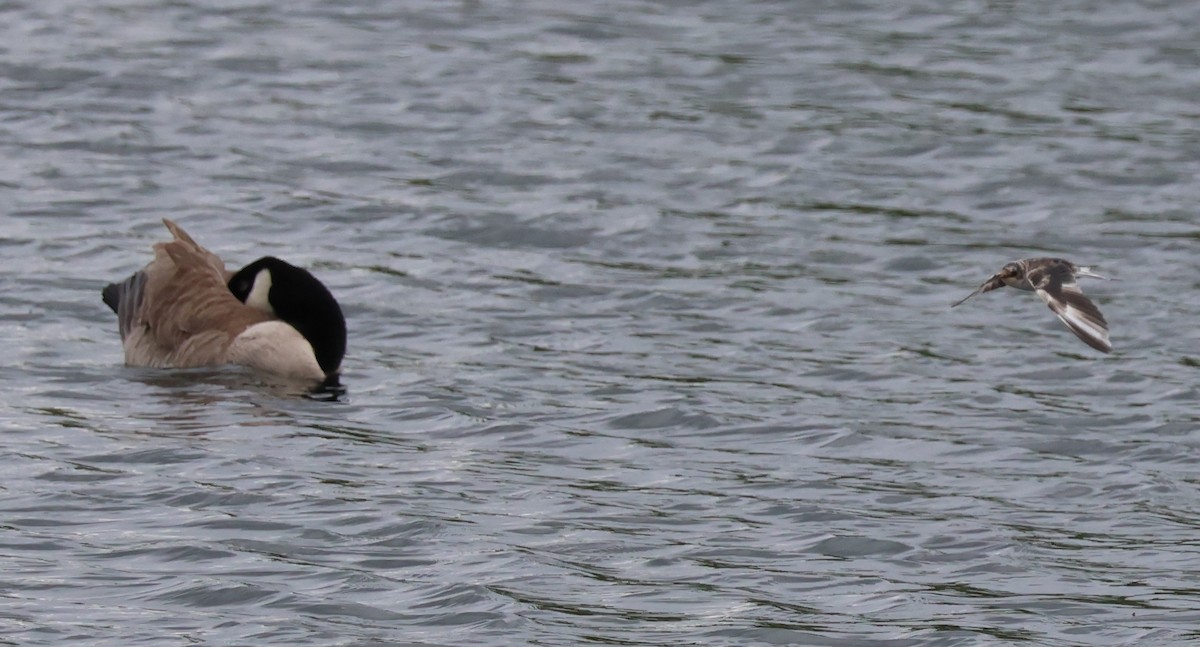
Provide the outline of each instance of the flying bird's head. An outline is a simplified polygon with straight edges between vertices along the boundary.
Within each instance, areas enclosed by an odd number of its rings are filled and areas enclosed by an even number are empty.
[[[1021,283],[1025,280],[1025,272],[1023,267],[1020,263],[1012,262],[1005,265],[995,277],[1000,279],[1007,285],[1012,286]]]

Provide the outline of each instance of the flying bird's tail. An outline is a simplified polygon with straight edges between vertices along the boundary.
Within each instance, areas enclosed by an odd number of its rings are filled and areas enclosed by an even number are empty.
[[[1096,273],[1089,267],[1077,266],[1074,273],[1076,277],[1088,277],[1106,280],[1116,280]]]

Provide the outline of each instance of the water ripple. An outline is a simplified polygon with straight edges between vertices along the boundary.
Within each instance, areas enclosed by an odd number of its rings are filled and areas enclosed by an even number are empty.
[[[0,230],[0,331],[5,367],[0,644],[492,644],[765,645],[1176,644],[1196,639],[1197,359],[1192,338],[1197,154],[1197,6],[1179,1],[1137,6],[716,3],[652,4],[607,0],[589,5],[461,3],[138,4],[0,4],[0,183],[9,199]],[[351,333],[340,402],[309,402],[249,371],[126,369],[100,287],[144,265],[166,215],[236,266],[270,253],[313,269],[343,302]],[[1084,284],[1111,322],[1115,353],[1101,357],[1077,341],[1034,296],[1004,289],[948,309],[1005,261],[1032,255],[1067,256],[1120,280]]]

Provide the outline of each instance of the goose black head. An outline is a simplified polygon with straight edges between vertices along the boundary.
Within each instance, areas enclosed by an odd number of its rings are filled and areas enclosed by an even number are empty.
[[[272,314],[301,333],[312,347],[318,364],[328,377],[338,372],[346,348],[346,327],[344,317],[339,305],[330,292],[317,278],[307,271],[274,257],[263,257],[246,266],[233,275],[228,284],[230,291],[245,304]]]

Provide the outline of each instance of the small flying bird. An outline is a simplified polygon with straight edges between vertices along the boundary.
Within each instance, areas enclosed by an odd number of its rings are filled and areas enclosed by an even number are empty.
[[[1076,282],[1076,277],[1108,278],[1095,273],[1090,269],[1060,258],[1027,258],[1008,263],[973,292],[951,306],[956,307],[973,296],[1007,286],[1026,291],[1034,291],[1078,338],[1095,349],[1107,353],[1112,351],[1107,322],[1095,304],[1083,294]]]

